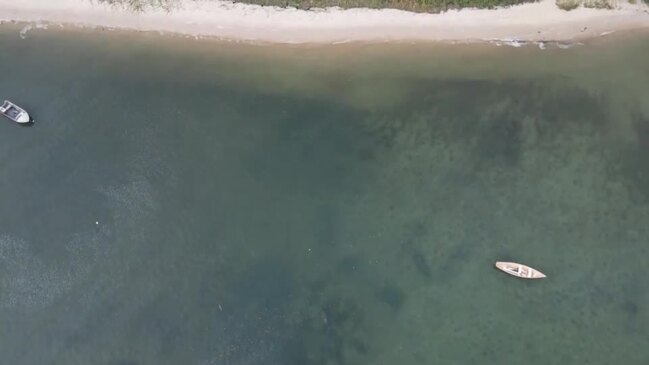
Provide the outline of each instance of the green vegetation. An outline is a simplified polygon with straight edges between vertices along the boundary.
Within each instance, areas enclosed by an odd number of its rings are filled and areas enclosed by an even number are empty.
[[[605,9],[613,9],[612,0],[584,0],[583,3],[584,7],[588,8]]]
[[[573,10],[577,8],[581,5],[581,0],[556,0],[556,4],[560,9],[568,11]]]
[[[125,6],[132,9],[136,11],[141,11],[148,7],[153,8],[162,8],[170,11],[171,7],[179,0],[98,0],[99,2],[106,3],[113,5],[120,5]]]
[[[581,5],[586,8],[603,9],[613,9],[615,6],[616,0],[556,0],[556,4],[560,9],[569,11],[575,9]],[[635,0],[627,0],[631,3],[634,3]],[[643,0],[648,2],[649,0]]]
[[[538,1],[539,0],[245,0],[239,1],[233,0],[237,2],[267,6],[290,7],[302,9],[324,8],[328,7],[353,8],[389,8],[421,12],[438,12],[453,9],[458,9],[470,7],[481,8],[492,8],[502,6],[507,6]],[[161,8],[170,10],[182,0],[90,0],[111,4],[125,6],[136,11],[141,11],[147,8]],[[568,11],[579,7],[603,9],[613,9],[616,0],[556,0],[556,4],[560,9]],[[634,5],[637,0],[626,0]],[[640,0],[642,1],[649,5],[649,0]]]
[[[243,0],[238,2],[268,6],[293,7],[301,9],[324,8],[329,7],[352,8],[389,8],[421,12],[438,12],[450,9],[457,9],[469,7],[482,8],[492,8],[500,6],[507,6],[524,3],[533,2],[537,0]],[[96,1],[107,3],[126,6],[134,10],[139,11],[149,8],[163,8],[169,10],[180,0],[98,0]]]
[[[246,0],[241,2],[263,5],[268,5],[284,7],[293,7],[301,9],[322,8],[328,7],[353,8],[390,8],[421,12],[438,12],[450,9],[457,9],[469,7],[484,8],[492,8],[500,6],[506,6],[529,2],[534,2],[534,0]]]

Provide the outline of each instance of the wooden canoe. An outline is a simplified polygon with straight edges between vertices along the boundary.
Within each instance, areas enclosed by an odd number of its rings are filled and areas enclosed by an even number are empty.
[[[500,270],[511,275],[521,278],[528,279],[538,279],[545,278],[546,275],[537,270],[525,265],[517,263],[509,262],[496,262],[495,266]]]

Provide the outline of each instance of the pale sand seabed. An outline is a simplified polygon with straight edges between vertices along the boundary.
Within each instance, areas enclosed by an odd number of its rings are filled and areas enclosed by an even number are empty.
[[[0,0],[0,21],[41,22],[164,32],[238,40],[285,43],[333,43],[353,41],[400,41],[415,40],[461,42],[503,40],[527,42],[554,41],[574,41],[596,37],[616,31],[649,28],[649,6],[622,2],[613,10],[601,10],[580,8],[569,12],[558,9],[552,0],[492,10],[467,9],[436,14],[420,14],[396,10],[351,9],[345,10],[335,8],[309,11],[233,3],[222,1],[184,1],[170,11],[149,9],[144,12],[138,13],[85,0]]]

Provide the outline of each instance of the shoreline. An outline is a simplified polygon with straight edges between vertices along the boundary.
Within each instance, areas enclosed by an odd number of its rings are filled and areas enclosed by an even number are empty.
[[[341,9],[299,10],[215,1],[184,1],[181,6],[170,11],[150,9],[139,13],[109,5],[93,3],[88,0],[20,0],[0,0],[0,22],[22,22],[39,25],[43,23],[166,33],[240,41],[298,44],[306,43],[335,44],[350,42],[374,42],[421,41],[470,43],[479,42],[504,43],[517,46],[527,43],[572,43],[620,31],[649,28],[649,7],[642,4],[621,4],[617,9],[605,10],[580,8],[570,11],[562,11],[550,0],[489,10],[479,9],[454,10],[437,14],[415,13],[390,9]]]

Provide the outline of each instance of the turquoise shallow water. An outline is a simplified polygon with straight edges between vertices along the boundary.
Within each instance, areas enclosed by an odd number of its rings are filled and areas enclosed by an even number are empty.
[[[0,26],[0,68],[8,71],[0,81],[0,95],[27,107],[38,121],[31,129],[0,122],[0,359],[6,364],[455,364],[645,364],[649,362],[649,285],[645,279],[649,249],[649,42],[646,33],[602,39],[568,50],[413,44],[390,45],[292,46],[249,45],[140,34],[61,30],[32,31],[22,40],[15,25]],[[496,260],[522,261],[543,271],[549,278],[533,282],[517,280],[492,269]]]

